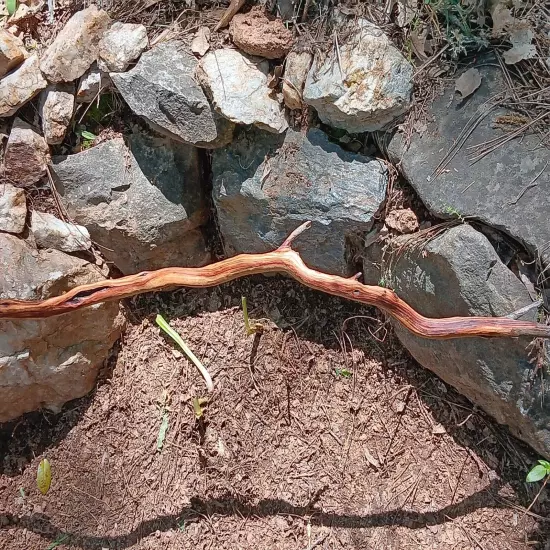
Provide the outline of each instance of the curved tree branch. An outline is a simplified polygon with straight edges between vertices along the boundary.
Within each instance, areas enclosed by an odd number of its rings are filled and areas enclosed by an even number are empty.
[[[311,225],[307,222],[294,231],[276,251],[260,254],[243,254],[200,268],[167,268],[79,286],[60,296],[40,301],[0,300],[0,319],[44,318],[58,315],[103,302],[118,300],[148,292],[179,287],[203,288],[216,286],[238,278],[254,274],[281,273],[289,275],[309,288],[368,305],[375,306],[391,316],[414,334],[431,339],[440,339],[474,337],[513,337],[524,336],[550,338],[550,326],[502,317],[456,317],[437,319],[428,318],[421,315],[389,289],[361,284],[355,277],[347,278],[327,274],[308,268],[302,261],[298,253],[291,248],[292,241]]]

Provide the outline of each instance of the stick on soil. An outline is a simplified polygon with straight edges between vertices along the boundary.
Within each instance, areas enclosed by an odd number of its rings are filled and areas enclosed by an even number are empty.
[[[417,312],[391,290],[382,287],[363,285],[354,277],[348,278],[327,274],[308,268],[304,263],[298,253],[291,248],[292,241],[311,226],[309,221],[296,229],[279,248],[272,252],[261,254],[242,254],[202,268],[167,268],[79,286],[60,296],[40,301],[0,300],[0,319],[44,318],[58,315],[103,302],[114,301],[144,293],[179,287],[203,288],[216,286],[241,277],[257,274],[276,273],[287,274],[309,288],[378,308],[391,316],[414,334],[431,339],[441,339],[475,337],[517,337],[522,336],[550,338],[550,326],[502,317],[454,317],[438,319],[427,318]]]

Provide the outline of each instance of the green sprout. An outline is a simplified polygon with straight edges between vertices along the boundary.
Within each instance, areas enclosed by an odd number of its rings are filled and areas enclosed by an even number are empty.
[[[529,472],[526,479],[527,483],[533,483],[545,479],[545,483],[546,483],[550,474],[550,462],[543,460],[539,460],[537,465],[534,466]]]
[[[250,335],[263,332],[263,325],[259,323],[254,322],[250,322],[249,316],[248,315],[247,300],[245,296],[242,296],[242,304],[244,320],[245,328],[247,335]]]

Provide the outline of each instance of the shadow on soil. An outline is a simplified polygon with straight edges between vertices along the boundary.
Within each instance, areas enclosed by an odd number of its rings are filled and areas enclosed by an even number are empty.
[[[249,504],[244,500],[230,495],[218,499],[206,500],[192,497],[190,506],[183,508],[178,515],[164,515],[148,521],[144,521],[135,529],[128,534],[115,537],[98,537],[72,534],[58,530],[47,515],[37,514],[22,517],[6,516],[9,523],[38,533],[51,540],[59,540],[63,538],[72,545],[91,550],[109,548],[125,549],[137,544],[140,540],[158,531],[178,530],[193,522],[214,514],[221,516],[256,517],[262,518],[279,515],[290,515],[307,518],[312,525],[339,528],[357,529],[387,526],[399,526],[415,529],[442,524],[488,506],[496,507],[507,505],[496,503],[492,496],[503,485],[504,481],[493,481],[487,489],[474,494],[458,502],[431,513],[421,513],[399,509],[383,512],[362,515],[348,514],[326,513],[316,508],[314,503],[304,506],[298,506],[281,499],[263,499],[256,505]]]
[[[537,457],[520,442],[511,437],[505,427],[499,426],[476,410],[498,442],[490,444],[484,440],[473,444],[462,424],[457,425],[453,407],[472,412],[472,404],[451,389],[446,390],[444,400],[436,389],[441,383],[434,375],[416,365],[391,332],[383,326],[383,317],[373,309],[312,291],[288,279],[256,276],[209,289],[173,291],[133,298],[128,308],[130,322],[139,323],[145,318],[153,318],[156,313],[162,313],[167,320],[240,306],[242,296],[247,296],[251,319],[269,318],[283,330],[293,330],[301,338],[319,343],[330,349],[340,349],[347,344],[363,351],[414,388],[434,417],[460,445],[473,451],[480,457],[490,456],[498,460],[492,468],[497,474],[486,489],[431,513],[422,513],[398,509],[363,515],[326,513],[316,507],[315,500],[303,507],[280,499],[265,499],[254,505],[234,495],[204,500],[194,497],[189,505],[177,515],[164,515],[144,522],[127,534],[112,538],[76,535],[59,531],[52,519],[44,514],[33,514],[19,517],[5,513],[0,518],[0,530],[17,527],[31,530],[53,540],[68,534],[72,544],[88,549],[105,547],[126,549],[151,533],[181,528],[182,521],[191,522],[210,514],[266,517],[278,515],[308,516],[314,525],[350,528],[364,528],[384,526],[402,526],[414,529],[429,525],[437,525],[485,507],[509,507],[497,494],[503,486],[512,487],[516,500],[527,508],[535,493],[527,490],[523,481],[527,464],[522,456],[534,463]],[[0,425],[0,475],[18,475],[32,458],[59,444],[85,413],[94,398],[93,394],[68,404],[59,415],[34,413],[9,424]],[[537,531],[531,534],[536,539],[544,541],[550,524],[539,520]],[[116,351],[102,375],[102,379],[108,378],[116,362]],[[12,463],[10,456],[17,457],[17,464]]]

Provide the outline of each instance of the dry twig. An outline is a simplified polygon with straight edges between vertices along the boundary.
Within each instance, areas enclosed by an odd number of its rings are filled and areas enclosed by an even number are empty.
[[[355,277],[347,278],[327,274],[308,268],[303,262],[298,253],[291,248],[292,241],[310,226],[311,222],[306,222],[292,232],[280,247],[272,252],[261,254],[242,254],[202,268],[167,268],[78,286],[60,296],[37,301],[13,300],[0,300],[0,318],[44,318],[62,314],[103,302],[114,301],[144,293],[182,286],[199,288],[212,287],[241,277],[255,274],[276,273],[287,274],[306,286],[316,290],[368,305],[373,305],[387,313],[414,334],[425,338],[438,339],[473,337],[511,337],[526,336],[550,338],[550,326],[530,322],[514,320],[504,317],[454,317],[439,319],[427,318],[417,312],[391,290],[376,286],[362,285]]]

